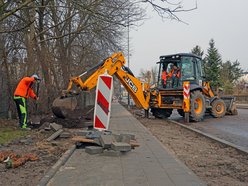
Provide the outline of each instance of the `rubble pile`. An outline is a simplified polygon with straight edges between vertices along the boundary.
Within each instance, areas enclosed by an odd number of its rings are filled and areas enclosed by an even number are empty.
[[[93,130],[81,130],[77,132],[77,136],[76,136],[72,138],[76,143],[78,147],[82,147],[85,148],[85,152],[89,154],[101,154],[109,156],[118,156],[125,153],[130,151],[136,147],[140,147],[135,138],[135,135],[126,133],[127,134],[114,134],[110,131],[100,131],[92,129]]]

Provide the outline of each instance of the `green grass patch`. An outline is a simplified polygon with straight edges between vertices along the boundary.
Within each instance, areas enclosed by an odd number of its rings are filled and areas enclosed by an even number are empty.
[[[24,131],[8,127],[4,127],[6,128],[0,128],[0,144],[4,144],[10,142],[15,139],[26,136],[31,133],[28,131]]]

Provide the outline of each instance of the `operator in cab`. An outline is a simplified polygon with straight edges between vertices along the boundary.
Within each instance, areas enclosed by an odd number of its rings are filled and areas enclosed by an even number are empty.
[[[177,87],[179,83],[179,79],[181,75],[180,68],[176,66],[178,65],[174,64],[173,63],[173,67],[168,75],[168,78],[169,76],[172,80],[172,87],[170,88],[175,88]]]

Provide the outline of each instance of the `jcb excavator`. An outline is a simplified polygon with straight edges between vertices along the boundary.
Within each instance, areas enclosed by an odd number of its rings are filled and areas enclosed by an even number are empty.
[[[153,89],[147,82],[142,82],[137,78],[133,74],[129,68],[125,66],[126,61],[122,53],[114,53],[114,54],[96,66],[80,75],[70,79],[67,89],[63,91],[62,95],[53,102],[53,113],[59,117],[65,117],[63,114],[63,109],[70,109],[72,112],[76,107],[77,103],[73,96],[79,93],[73,89],[73,85],[79,88],[79,91],[87,91],[93,89],[97,83],[98,76],[105,73],[106,69],[109,75],[115,75],[130,94],[138,108],[145,109],[147,114],[149,109],[156,118],[165,118],[170,117],[173,109],[177,109],[178,113],[182,116],[188,116],[191,121],[199,121],[203,119],[206,112],[208,112],[215,117],[223,117],[226,113],[235,114],[237,113],[234,101],[235,101],[235,97],[228,97],[222,98],[215,96],[210,86],[209,82],[204,81],[204,76],[201,58],[192,54],[179,54],[163,56],[160,56],[159,67],[158,80],[155,87]],[[183,82],[188,81],[190,84],[190,101],[189,105],[185,105],[183,93]],[[80,78],[92,70],[94,72],[84,81]],[[175,65],[177,67],[174,72],[178,73],[176,79],[173,79],[172,71]],[[191,108],[185,115],[185,112],[187,107]],[[170,77],[167,75],[171,74]]]

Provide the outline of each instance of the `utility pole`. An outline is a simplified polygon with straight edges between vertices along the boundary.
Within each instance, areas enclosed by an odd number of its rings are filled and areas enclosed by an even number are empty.
[[[129,8],[128,11],[128,22],[127,29],[128,35],[127,40],[128,44],[127,42],[128,46],[127,45],[128,49],[128,52],[127,50],[128,54],[127,58],[128,60],[128,68],[130,68],[130,52],[129,54],[130,46],[130,40],[129,33],[130,35],[129,31],[130,32],[129,28],[130,30],[129,25]],[[128,92],[128,109],[130,106],[130,95]]]

